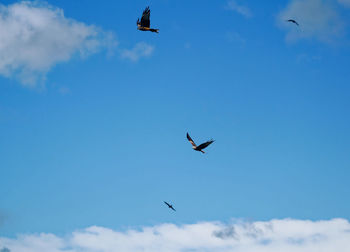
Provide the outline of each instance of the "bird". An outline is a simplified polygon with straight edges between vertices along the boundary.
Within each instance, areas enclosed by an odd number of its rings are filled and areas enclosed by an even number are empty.
[[[296,21],[292,19],[288,19],[288,20],[285,21],[287,22],[291,22],[297,25],[298,27],[299,25],[297,21],[296,23]]]
[[[197,146],[187,132],[187,136],[186,134],[188,141],[192,144],[192,148],[197,151],[199,151],[203,153],[206,153],[202,150],[204,149],[214,142],[214,140],[212,140],[212,139],[206,142],[201,144],[198,146]]]
[[[176,211],[171,204],[170,204],[165,201],[164,202],[168,207],[174,211]]]
[[[150,6],[146,7],[142,14],[141,21],[138,18],[137,23],[137,29],[143,31],[149,31],[158,33],[159,31],[159,29],[156,29],[150,28],[150,11],[149,7]]]

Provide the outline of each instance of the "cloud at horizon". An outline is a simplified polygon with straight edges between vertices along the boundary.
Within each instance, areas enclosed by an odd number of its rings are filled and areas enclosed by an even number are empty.
[[[71,252],[84,251],[95,252],[130,251],[162,251],[166,252],[185,251],[218,251],[222,252],[231,251],[241,252],[245,251],[258,252],[281,252],[312,252],[341,251],[346,247],[350,247],[350,224],[348,220],[338,219],[314,221],[289,219],[276,219],[269,221],[263,221],[251,222],[237,221],[231,224],[226,224],[218,222],[203,222],[195,224],[177,226],[173,224],[165,224],[149,227],[145,227],[139,230],[131,229],[121,232],[102,227],[94,226],[60,237],[53,234],[32,234],[20,235],[13,239],[0,237],[0,249],[8,249],[12,252],[37,251],[56,252],[67,251]]]

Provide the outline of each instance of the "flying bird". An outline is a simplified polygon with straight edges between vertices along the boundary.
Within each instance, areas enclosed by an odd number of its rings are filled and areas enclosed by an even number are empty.
[[[197,151],[199,151],[203,153],[206,153],[202,150],[204,149],[214,142],[214,140],[210,140],[197,146],[187,132],[187,136],[186,134],[188,141],[192,144],[192,148]]]
[[[168,207],[174,211],[176,211],[171,204],[170,204],[165,201],[164,202]]]
[[[291,22],[297,25],[298,27],[299,25],[296,21],[292,19],[289,19],[285,21],[290,22]]]
[[[156,29],[150,28],[150,12],[149,5],[143,12],[141,19],[141,21],[137,20],[137,29],[143,31],[149,31],[158,33],[159,31],[159,29]]]

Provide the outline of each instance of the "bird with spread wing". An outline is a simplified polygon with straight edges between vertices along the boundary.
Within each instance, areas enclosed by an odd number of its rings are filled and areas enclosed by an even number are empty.
[[[171,204],[170,204],[165,201],[164,202],[168,207],[174,211],[176,211]]]
[[[296,24],[298,27],[299,25],[299,23],[293,19],[289,19],[285,21],[290,22]]]
[[[187,136],[186,134],[188,141],[192,144],[192,148],[197,151],[199,151],[203,153],[206,153],[202,150],[204,149],[214,142],[214,140],[210,140],[197,146],[187,132]]]
[[[143,31],[149,31],[158,33],[159,31],[159,29],[156,29],[150,28],[150,11],[149,7],[146,7],[146,8],[143,12],[141,19],[141,22],[138,18],[137,23],[137,29]]]

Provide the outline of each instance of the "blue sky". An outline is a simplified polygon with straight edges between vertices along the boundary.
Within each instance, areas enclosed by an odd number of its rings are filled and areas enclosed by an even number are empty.
[[[118,230],[169,223],[180,224],[207,221],[227,221],[238,218],[263,221],[286,218],[319,220],[337,218],[350,219],[349,193],[350,161],[349,107],[350,6],[348,1],[306,0],[303,6],[300,1],[168,1],[92,1],[76,2],[61,0],[26,4],[15,1],[2,1],[1,19],[7,18],[6,28],[0,31],[0,112],[0,163],[1,175],[0,236],[13,238],[16,234],[45,232],[60,235],[94,225]],[[30,11],[17,14],[27,18],[39,15],[35,10],[39,9],[55,15],[44,16],[37,22],[51,22],[56,29],[43,29],[33,21],[32,30],[38,29],[38,37],[25,39],[26,25],[8,15],[15,4]],[[136,31],[136,21],[146,5],[151,5],[151,26],[161,29],[159,34]],[[192,151],[185,137],[187,130],[197,143],[213,138],[217,141],[208,148],[205,155]],[[169,212],[162,200],[174,203],[177,213]],[[286,16],[298,19],[300,27],[284,22]],[[87,33],[76,35],[81,29]]]

